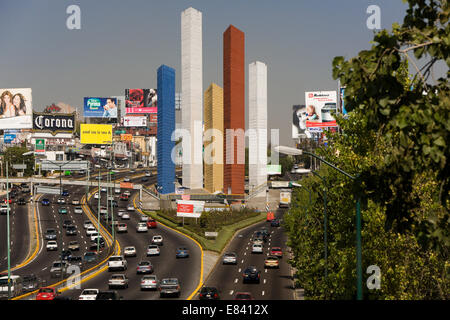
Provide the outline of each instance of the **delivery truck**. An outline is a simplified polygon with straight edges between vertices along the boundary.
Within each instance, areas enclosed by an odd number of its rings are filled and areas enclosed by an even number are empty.
[[[279,207],[282,208],[289,208],[291,201],[291,190],[287,189],[282,189],[280,192],[280,200]]]

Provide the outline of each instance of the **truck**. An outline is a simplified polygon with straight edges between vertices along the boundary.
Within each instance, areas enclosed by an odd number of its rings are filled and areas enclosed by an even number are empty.
[[[282,189],[280,192],[280,200],[279,207],[282,208],[289,208],[291,201],[291,190]]]

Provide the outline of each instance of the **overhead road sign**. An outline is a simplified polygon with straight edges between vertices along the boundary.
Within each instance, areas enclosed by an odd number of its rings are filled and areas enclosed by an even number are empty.
[[[59,195],[60,193],[61,192],[59,186],[58,188],[46,187],[39,186],[37,187],[36,188],[36,193],[42,194],[46,194]]]
[[[69,162],[65,161],[52,161],[44,160],[43,162],[42,160],[41,170],[71,170],[75,171],[80,170],[87,170],[88,168],[88,161],[73,161]]]

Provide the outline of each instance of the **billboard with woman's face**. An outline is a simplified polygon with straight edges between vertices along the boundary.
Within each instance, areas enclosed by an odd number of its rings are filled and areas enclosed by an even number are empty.
[[[33,127],[31,118],[32,114],[32,93],[31,88],[17,88],[13,89],[0,89],[0,129],[24,129]]]
[[[336,91],[319,91],[315,92],[305,92],[306,118],[306,128],[320,128],[333,127],[337,126],[336,120],[335,120],[333,115],[337,112],[337,96]]]
[[[157,96],[156,89],[126,89],[125,92],[126,113],[129,114],[155,113],[157,113]]]

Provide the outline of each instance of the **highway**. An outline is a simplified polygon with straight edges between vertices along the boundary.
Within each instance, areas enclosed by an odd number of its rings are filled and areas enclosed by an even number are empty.
[[[286,246],[287,238],[282,226],[278,227],[271,227],[270,223],[263,221],[247,228],[239,232],[229,244],[224,252],[235,252],[237,255],[237,265],[222,265],[222,256],[207,279],[204,286],[216,287],[219,291],[220,300],[233,300],[237,292],[250,292],[255,300],[293,300],[293,295],[291,275]],[[259,230],[263,227],[267,227],[270,233],[267,241],[264,245],[263,254],[251,253],[252,242],[251,241],[254,232]],[[271,247],[281,247],[283,251],[283,257],[280,261],[279,269],[264,269],[264,260],[269,254]],[[255,283],[243,283],[243,272],[247,266],[256,266],[261,272],[261,279],[259,284]],[[275,213],[276,218],[282,219],[286,210],[282,209],[278,209]]]

